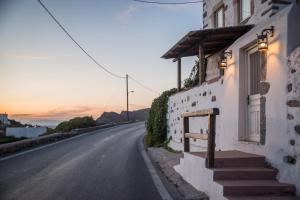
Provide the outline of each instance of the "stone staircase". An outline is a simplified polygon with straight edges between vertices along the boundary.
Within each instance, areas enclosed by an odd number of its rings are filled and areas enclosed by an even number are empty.
[[[212,197],[208,194],[213,200],[225,199],[234,200],[280,200],[294,200],[298,199],[295,195],[296,189],[292,184],[281,183],[276,180],[277,170],[268,166],[265,160],[265,157],[253,154],[246,153],[238,151],[220,151],[215,153],[215,168],[211,169],[203,169],[203,173],[211,173],[211,182],[215,182],[210,187],[216,189],[211,189],[210,193],[221,193]],[[205,160],[206,156],[206,152],[192,152],[187,154],[192,154],[188,156],[194,156]],[[206,180],[208,185],[210,180]],[[182,172],[183,168],[178,172]],[[210,179],[210,177],[206,177],[206,179]],[[183,162],[184,158],[180,161]]]

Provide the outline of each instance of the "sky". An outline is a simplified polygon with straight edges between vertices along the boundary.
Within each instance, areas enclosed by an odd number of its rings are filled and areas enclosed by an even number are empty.
[[[0,0],[0,113],[7,113],[10,118],[19,120],[23,122],[42,125],[54,125],[62,121],[78,116],[92,115],[95,119],[105,111],[119,112],[126,109],[126,99],[125,80],[112,77],[89,59],[66,35],[50,17],[36,0]],[[135,92],[129,94],[129,109],[133,110],[150,107],[153,100],[163,91],[176,87],[177,63],[159,58],[188,32],[202,28],[202,4],[174,5],[155,5],[123,0],[41,0],[76,40],[83,47],[100,63],[114,73],[124,77],[126,73],[158,93],[152,92],[129,80],[129,89]],[[182,59],[182,78],[187,78],[194,63],[194,57]]]

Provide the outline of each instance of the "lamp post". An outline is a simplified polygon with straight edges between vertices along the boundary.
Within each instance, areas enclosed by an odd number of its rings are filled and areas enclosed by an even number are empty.
[[[129,98],[129,93],[134,93],[133,89],[132,91],[127,92],[127,121],[131,120],[130,119],[129,114],[129,100],[128,96]]]

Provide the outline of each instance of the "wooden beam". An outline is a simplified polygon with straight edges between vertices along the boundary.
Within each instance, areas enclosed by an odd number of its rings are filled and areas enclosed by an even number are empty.
[[[208,134],[194,133],[185,133],[184,136],[185,134],[185,138],[190,138],[204,140],[208,140]]]
[[[189,138],[187,138],[185,137],[185,133],[188,133],[189,131],[189,119],[190,118],[187,117],[183,118],[183,127],[184,135],[183,133],[184,147],[184,152],[189,152],[190,150],[190,142]]]
[[[185,57],[183,56],[179,56],[181,55],[185,52],[188,45],[192,45],[194,44],[198,45],[198,43],[212,42],[213,41],[228,42],[228,46],[229,45],[242,35],[248,31],[252,28],[253,28],[253,25],[247,25],[243,26],[233,27],[228,27],[213,29],[207,29],[195,31],[191,31],[187,34],[181,39],[167,52],[161,57],[167,59],[171,58],[182,57]],[[174,54],[176,50],[181,50],[178,52]]]
[[[181,117],[198,117],[212,115],[219,115],[219,109],[217,108],[209,108],[211,109],[206,109],[194,112],[185,112],[181,114]]]
[[[178,58],[177,61],[177,90],[180,91],[181,91],[181,58]]]
[[[199,57],[198,55],[199,59],[199,64],[198,68],[199,72],[199,82],[200,86],[204,81],[205,83],[205,74],[206,72],[204,64],[204,50],[202,45],[200,43],[199,46],[199,55],[198,53]]]
[[[191,46],[191,44],[187,43],[183,44],[179,44],[177,49],[180,48],[186,48]]]
[[[214,168],[215,152],[215,122],[216,116],[214,115],[209,115],[208,127],[209,133],[208,138],[207,153],[206,164],[207,168]]]

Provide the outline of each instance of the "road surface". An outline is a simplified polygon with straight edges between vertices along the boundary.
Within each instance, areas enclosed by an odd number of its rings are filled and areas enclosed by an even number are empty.
[[[13,199],[30,200],[54,200],[58,199],[75,200],[97,199],[110,200],[161,200],[160,196],[153,182],[139,150],[139,139],[145,132],[144,123],[135,123],[105,129],[96,131],[40,149],[4,160],[0,161],[0,199],[7,200]]]

